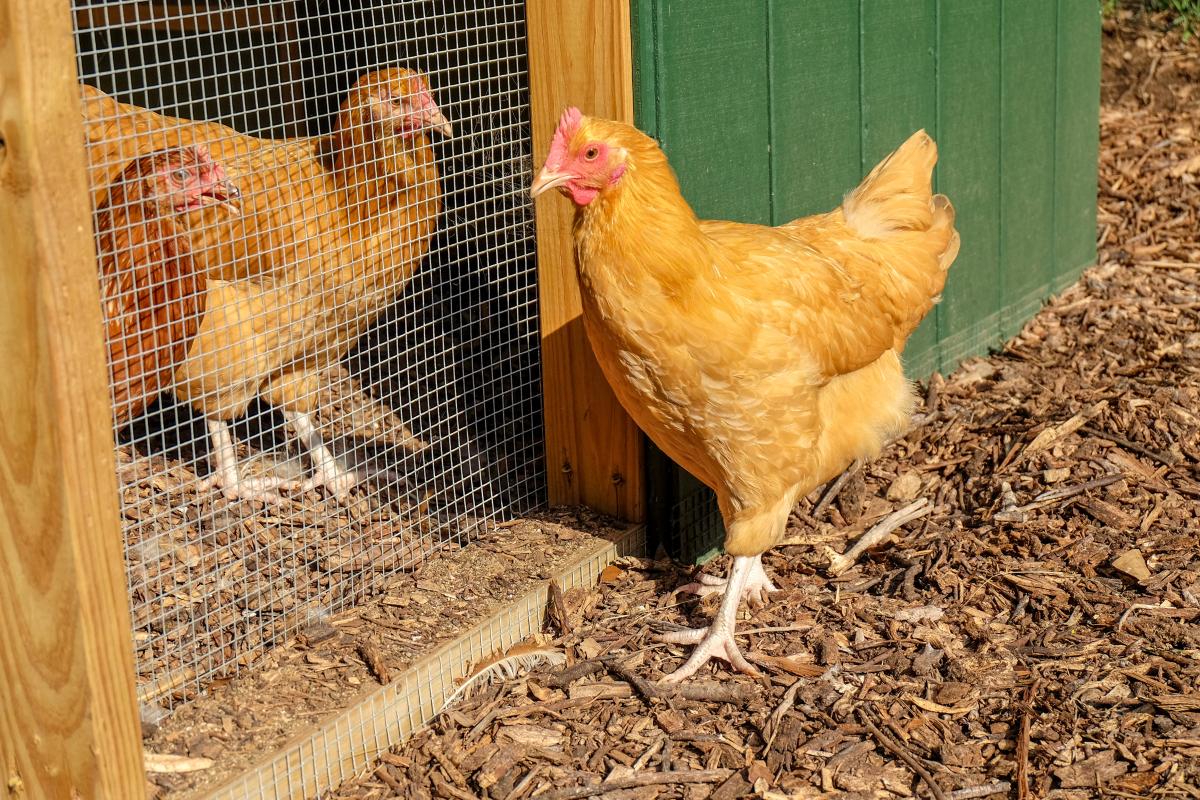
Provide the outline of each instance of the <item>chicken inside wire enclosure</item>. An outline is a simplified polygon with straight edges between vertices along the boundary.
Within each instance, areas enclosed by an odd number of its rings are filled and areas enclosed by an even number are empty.
[[[103,282],[156,299],[138,329],[144,380],[136,387],[114,366],[115,437],[142,700],[169,708],[260,657],[271,644],[363,597],[392,572],[411,566],[447,541],[465,541],[478,526],[541,506],[545,495],[532,208],[524,191],[531,160],[523,2],[429,1],[380,4],[309,2],[143,4],[77,1],[74,6],[83,118]],[[217,165],[240,208],[212,203],[165,209],[158,223],[190,272],[158,255],[118,258],[104,230],[134,224],[111,200],[124,175],[149,159],[196,151]]]

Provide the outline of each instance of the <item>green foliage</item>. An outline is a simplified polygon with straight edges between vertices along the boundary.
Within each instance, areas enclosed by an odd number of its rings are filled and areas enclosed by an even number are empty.
[[[1171,24],[1182,28],[1185,39],[1190,38],[1200,27],[1200,0],[1100,0],[1101,13],[1106,16],[1112,16],[1120,7],[1139,8],[1149,11],[1166,11],[1170,13]]]
[[[1150,5],[1158,10],[1166,10],[1172,12],[1174,17],[1173,24],[1183,27],[1185,39],[1190,37],[1195,31],[1200,22],[1200,0],[1150,0]]]

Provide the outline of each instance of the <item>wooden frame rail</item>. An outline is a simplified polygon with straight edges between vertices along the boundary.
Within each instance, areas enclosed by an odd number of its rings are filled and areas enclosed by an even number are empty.
[[[570,204],[553,193],[538,199],[536,209],[547,462],[550,503],[584,504],[634,522],[643,521],[645,514],[644,448],[643,436],[617,401],[594,358],[583,327],[571,236],[572,212]],[[535,166],[544,159],[563,107],[576,105],[585,113],[633,123],[633,86],[629,0],[583,0],[567,3],[556,0],[526,0],[531,92],[531,107]]]
[[[140,733],[134,689],[134,662],[119,522],[107,378],[82,136],[68,135],[80,126],[79,94],[68,4],[7,0],[0,7],[0,228],[4,288],[0,295],[0,357],[5,373],[0,399],[0,783],[13,798],[136,798],[145,794]]]

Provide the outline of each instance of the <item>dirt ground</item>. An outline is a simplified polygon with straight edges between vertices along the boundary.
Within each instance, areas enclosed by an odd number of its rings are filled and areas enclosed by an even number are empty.
[[[327,798],[693,798],[933,797],[944,800],[990,797],[1200,797],[1200,269],[1200,94],[1200,47],[1150,21],[1128,18],[1105,24],[1099,264],[1034,319],[1002,352],[930,382],[915,429],[819,510],[814,496],[794,513],[787,543],[765,557],[780,591],[740,621],[741,645],[766,674],[758,679],[707,669],[677,692],[653,682],[680,663],[687,649],[654,643],[655,631],[709,621],[716,605],[672,594],[688,571],[667,561],[626,561],[595,589],[567,595],[565,624],[545,647],[567,655],[568,664],[484,686],[418,736]],[[917,496],[932,499],[935,511],[834,579],[828,561],[871,523]],[[704,572],[724,574],[726,558],[705,565]]]

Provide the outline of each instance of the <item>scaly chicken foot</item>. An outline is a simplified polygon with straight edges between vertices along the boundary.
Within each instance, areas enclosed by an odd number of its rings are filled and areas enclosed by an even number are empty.
[[[291,479],[259,477],[250,478],[242,475],[238,467],[236,453],[228,423],[222,420],[209,419],[207,423],[212,449],[212,457],[215,463],[211,474],[199,482],[199,491],[219,489],[228,500],[251,500],[273,505],[285,503],[280,491],[293,491],[300,488],[300,483]]]
[[[752,563],[741,598],[756,607],[766,605],[768,593],[779,591],[764,570],[762,563],[762,554],[752,557]],[[702,597],[724,591],[728,584],[728,579],[701,573],[695,582],[681,586],[675,591],[690,593]]]
[[[344,468],[323,441],[310,416],[304,412],[285,410],[283,415],[307,450],[314,469],[314,474],[301,485],[301,491],[310,491],[319,487],[325,487],[333,497],[340,501],[348,499],[350,491],[359,483],[359,477],[355,472]]]
[[[663,634],[657,637],[660,641],[681,644],[698,643],[684,664],[662,680],[668,683],[678,683],[693,675],[699,668],[715,657],[727,661],[735,670],[755,676],[760,672],[743,657],[734,639],[737,611],[751,575],[757,570],[766,578],[761,566],[761,556],[736,556],[734,560],[717,615],[708,628],[687,630]]]

